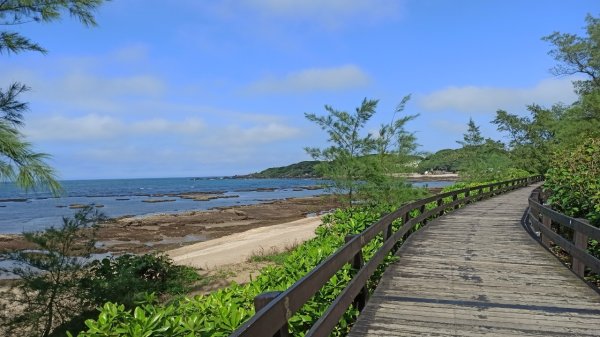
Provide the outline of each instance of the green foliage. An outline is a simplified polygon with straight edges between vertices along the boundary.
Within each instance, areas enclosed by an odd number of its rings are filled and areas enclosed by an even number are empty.
[[[160,294],[182,294],[188,291],[191,284],[200,278],[194,269],[190,267],[174,265],[172,261],[166,255],[152,254],[145,254],[140,256],[127,254],[114,258],[108,258],[93,261],[88,267],[90,272],[81,280],[82,287],[87,290],[95,303],[101,304],[109,301],[124,304],[126,308],[131,308],[146,294],[151,293]]]
[[[498,181],[526,177],[532,175],[527,170],[516,168],[514,162],[511,158],[510,153],[504,149],[503,144],[487,139],[483,145],[471,146],[463,148],[465,157],[460,166],[460,180],[464,181],[482,183],[490,181]]]
[[[291,253],[297,246],[295,243],[294,245],[288,246],[281,250],[275,249],[273,247],[270,251],[266,251],[262,248],[252,254],[248,259],[249,262],[268,262],[273,263],[277,265],[283,265],[285,261]]]
[[[363,137],[360,133],[375,112],[378,100],[369,100],[365,98],[360,106],[353,113],[337,110],[330,106],[324,106],[329,115],[323,116],[318,116],[312,113],[306,113],[305,117],[310,121],[315,123],[329,135],[329,141],[332,145],[324,149],[312,148],[305,149],[314,159],[325,161],[316,169],[333,182],[334,193],[346,193],[350,206],[354,200],[358,182],[362,180],[369,171],[369,165],[362,158],[373,151],[375,143],[371,133]]]
[[[306,118],[316,124],[328,134],[330,146],[324,149],[314,148],[306,148],[307,152],[315,159],[324,161],[317,166],[317,171],[332,182],[331,188],[335,194],[345,195],[350,207],[357,202],[395,202],[399,200],[395,196],[403,193],[409,187],[400,179],[392,176],[409,158],[416,147],[414,135],[405,131],[405,124],[416,117],[415,115],[396,118],[396,114],[403,111],[410,96],[406,96],[397,107],[390,123],[381,125],[377,137],[369,133],[364,134],[364,129],[367,123],[376,112],[377,100],[370,100],[364,99],[359,107],[352,113],[337,110],[326,105],[327,115],[321,116],[311,113],[305,114]]]
[[[96,320],[86,320],[87,331],[79,333],[79,337],[104,336],[168,336],[172,337],[187,336],[227,336],[241,324],[254,314],[253,298],[261,293],[269,291],[285,290],[343,245],[345,236],[349,234],[357,234],[380,218],[383,212],[390,212],[389,207],[378,210],[364,208],[354,208],[346,210],[339,210],[325,217],[322,225],[316,229],[317,237],[302,244],[287,254],[281,266],[269,266],[263,269],[257,278],[244,285],[234,285],[217,291],[209,295],[177,299],[166,305],[147,303],[130,310],[124,306],[111,303],[105,304]],[[289,320],[290,329],[294,336],[303,336],[310,326],[321,316],[328,305],[340,292],[351,279],[352,270],[347,266],[339,272]],[[357,311],[350,307],[332,335],[337,336],[345,335],[349,329],[349,324],[356,318]],[[381,244],[381,237],[366,246],[363,251],[366,259],[370,259]],[[368,285],[373,288],[377,278],[381,276],[384,265],[380,267]],[[383,264],[389,264],[393,259],[391,254]]]
[[[35,250],[27,250],[2,254],[4,258],[16,261],[18,265],[6,271],[13,273],[22,279],[12,289],[2,292],[2,297],[9,300],[11,304],[11,311],[6,308],[6,301],[2,313],[2,324],[8,333],[19,332],[19,335],[36,336],[48,336],[58,325],[63,324],[92,307],[88,294],[79,287],[80,276],[84,273],[85,262],[84,258],[88,256],[93,246],[93,228],[103,217],[89,206],[77,212],[73,218],[63,218],[63,223],[61,227],[57,228],[52,227],[41,232],[24,233],[25,239],[39,247]]]
[[[15,82],[9,86],[7,90],[0,89],[0,181],[13,181],[19,186],[26,189],[37,187],[48,188],[53,194],[59,194],[61,190],[60,186],[56,179],[54,170],[45,161],[49,155],[35,152],[19,130],[23,123],[22,113],[27,110],[27,104],[19,101],[18,96],[30,89],[21,83]],[[84,25],[95,25],[93,11],[102,4],[104,0],[6,0],[0,2],[0,26],[7,27],[12,27],[31,22],[49,22],[59,20],[63,12],[67,12],[73,17],[77,17]],[[44,48],[17,32],[0,30],[0,54],[20,53],[26,51],[47,52]]]
[[[5,0],[0,3],[0,25],[5,26],[15,26],[31,22],[52,22],[60,19],[63,12],[68,12],[72,17],[76,17],[85,25],[94,26],[96,23],[92,12],[106,0],[55,0],[51,1],[45,0]],[[46,51],[44,48],[18,33],[9,31],[0,31],[0,53],[18,53],[24,51],[35,51],[45,53]]]
[[[60,186],[55,177],[55,173],[53,169],[44,162],[48,155],[33,151],[31,144],[24,140],[24,137],[18,128],[23,125],[22,114],[27,108],[27,104],[17,101],[17,96],[30,89],[20,83],[15,83],[10,86],[6,92],[0,91],[0,181],[14,181],[17,185],[27,189],[38,186],[47,188],[55,194],[58,194],[61,190]]]
[[[420,161],[417,168],[419,172],[432,171],[458,172],[461,166],[463,166],[463,162],[466,158],[466,151],[462,149],[446,149],[440,150],[435,153],[425,157],[422,161]]]
[[[507,132],[510,140],[508,145],[511,151],[511,158],[519,168],[537,173],[544,173],[549,167],[549,162],[557,141],[555,137],[556,130],[560,125],[560,121],[566,109],[561,105],[555,105],[550,109],[546,109],[536,105],[530,105],[527,109],[529,110],[531,117],[521,117],[515,114],[511,114],[503,110],[498,110],[496,117],[492,123],[496,124],[500,132]]]
[[[35,244],[37,249],[3,253],[2,257],[16,262],[15,266],[2,270],[15,274],[20,278],[12,288],[1,292],[4,299],[2,308],[0,332],[13,333],[29,336],[52,336],[64,335],[65,329],[84,329],[83,320],[89,317],[94,307],[101,305],[108,301],[119,301],[128,309],[133,307],[135,303],[143,300],[150,293],[158,295],[169,294],[181,294],[187,292],[191,284],[199,278],[193,268],[175,265],[167,256],[150,254],[140,256],[126,255],[113,259],[105,259],[88,263],[95,241],[94,236],[96,224],[105,217],[89,206],[76,213],[73,218],[64,218],[62,226],[58,228],[52,227],[41,232],[25,233],[25,239]]]
[[[257,178],[321,178],[322,174],[316,170],[316,166],[321,162],[319,161],[304,161],[296,163],[286,166],[269,168],[257,173],[250,174],[242,177]]]
[[[166,305],[147,303],[130,310],[121,305],[110,303],[105,304],[96,320],[86,320],[87,330],[79,333],[78,337],[125,336],[179,337],[186,336],[227,336],[254,314],[253,298],[264,292],[285,290],[310,271],[344,244],[347,235],[360,233],[387,213],[393,211],[394,207],[379,205],[376,207],[354,207],[343,210],[338,210],[325,216],[321,225],[315,230],[316,236],[289,252],[281,265],[265,267],[255,279],[244,285],[233,285],[210,294],[191,298],[179,298]],[[351,279],[354,272],[348,264],[340,270],[304,305],[288,320],[292,336],[304,336],[308,330],[323,314],[332,301],[336,298]],[[359,313],[351,306],[344,315],[330,336],[345,336]],[[367,283],[369,291],[373,291],[386,267],[396,259],[392,251],[378,267]],[[369,261],[382,245],[384,238],[380,235],[364,246],[362,251],[365,261]],[[403,225],[400,219],[392,223],[393,231],[397,230]],[[425,211],[433,209],[438,205],[435,201],[425,205]],[[413,210],[410,215],[413,219],[420,214],[418,210]],[[465,185],[446,189],[464,188]],[[478,191],[472,191],[470,195],[476,195]],[[452,197],[448,197],[447,202],[452,201]]]
[[[468,128],[467,132],[463,136],[463,141],[456,141],[464,147],[470,147],[483,145],[485,140],[480,131],[480,127],[476,125],[472,118],[470,118],[468,124]]]
[[[555,154],[551,169],[546,173],[545,189],[551,193],[549,201],[553,208],[560,212],[573,217],[587,218],[594,226],[600,226],[600,138],[587,138],[583,144],[572,150],[564,150]]]
[[[516,163],[516,167],[538,173],[545,173],[550,167],[553,155],[558,152],[566,152],[582,144],[583,139],[600,137],[600,19],[587,15],[586,36],[582,37],[576,35],[556,32],[543,38],[555,47],[549,53],[559,62],[552,70],[557,75],[583,74],[586,78],[574,82],[579,97],[578,101],[569,106],[556,104],[550,108],[544,108],[534,104],[527,107],[531,116],[525,117],[498,109],[496,119],[492,122],[497,125],[499,131],[506,132],[510,140],[511,159]]]
[[[542,39],[551,43],[555,47],[548,53],[560,63],[552,69],[554,74],[558,76],[566,75],[581,74],[586,75],[589,79],[574,82],[579,93],[582,94],[594,88],[600,88],[600,19],[587,14],[585,21],[587,24],[586,30],[587,36],[583,37],[571,34],[555,32]]]
[[[526,170],[517,168],[515,163],[512,158],[511,153],[504,148],[504,144],[489,139],[485,139],[479,132],[479,128],[471,118],[468,124],[468,129],[463,137],[463,141],[457,141],[464,146],[459,149],[452,150],[448,149],[442,150],[426,158],[418,164],[420,172],[437,170],[455,172],[459,172],[461,181],[482,183],[489,181],[498,180],[497,181],[529,176],[531,174]]]
[[[588,138],[600,138],[600,88],[596,88],[580,96],[579,101],[566,110],[557,126],[555,134],[559,148],[574,148],[583,143]]]

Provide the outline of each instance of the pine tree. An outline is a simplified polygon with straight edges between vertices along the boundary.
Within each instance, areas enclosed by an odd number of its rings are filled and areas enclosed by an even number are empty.
[[[36,153],[19,129],[23,126],[23,112],[28,110],[27,103],[20,101],[18,97],[29,89],[25,84],[14,82],[6,89],[0,88],[0,181],[13,181],[19,186],[26,189],[37,187],[45,187],[56,194],[60,191],[60,186],[56,179],[56,174],[53,168],[49,166],[45,160],[49,157],[46,153]],[[32,22],[50,22],[58,20],[66,12],[78,19],[85,25],[96,25],[93,11],[105,1],[103,0],[5,0],[0,2],[0,26],[13,27]],[[47,52],[43,47],[17,32],[5,30],[0,30],[0,54],[6,54],[30,51],[45,53]]]

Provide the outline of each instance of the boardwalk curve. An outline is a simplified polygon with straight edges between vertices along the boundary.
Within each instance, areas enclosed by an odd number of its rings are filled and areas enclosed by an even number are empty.
[[[521,227],[521,219],[527,207],[527,199],[537,185],[520,189],[473,204],[434,220],[407,240],[398,252],[400,260],[388,267],[379,285],[350,333],[350,337],[367,336],[600,336],[600,296],[541,246]]]

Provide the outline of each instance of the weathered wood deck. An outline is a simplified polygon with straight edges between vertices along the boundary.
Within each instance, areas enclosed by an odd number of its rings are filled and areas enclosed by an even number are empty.
[[[375,292],[350,333],[351,337],[364,336],[600,336],[600,295],[589,287],[534,240],[522,227],[520,222],[527,206],[527,199],[535,185],[472,204],[435,220],[409,238],[399,251],[400,260],[389,267]]]

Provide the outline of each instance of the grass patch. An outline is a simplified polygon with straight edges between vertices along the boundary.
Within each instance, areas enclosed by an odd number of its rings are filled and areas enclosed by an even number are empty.
[[[262,247],[258,250],[252,253],[252,254],[247,260],[247,262],[258,263],[264,262],[273,263],[276,265],[283,265],[286,259],[291,253],[291,252],[298,247],[298,243],[294,241],[294,243],[290,245],[286,245],[283,249],[279,249],[272,247],[268,250],[266,250]]]

